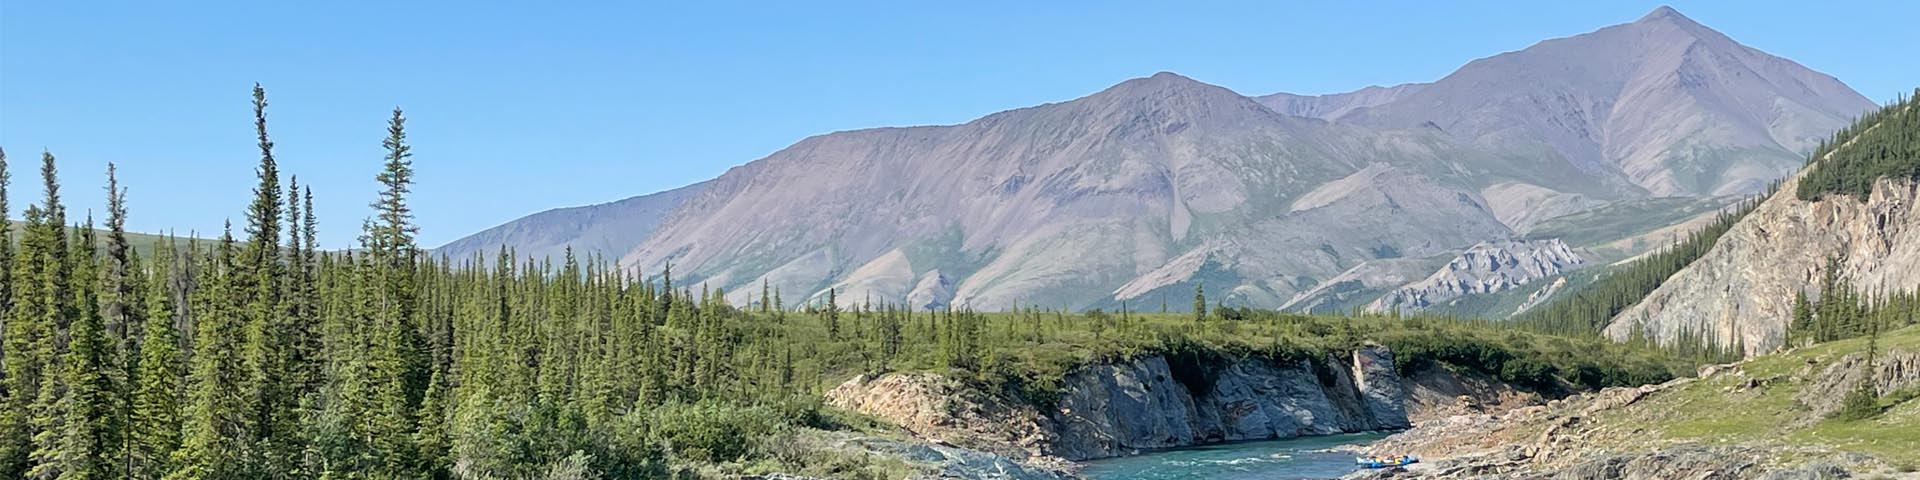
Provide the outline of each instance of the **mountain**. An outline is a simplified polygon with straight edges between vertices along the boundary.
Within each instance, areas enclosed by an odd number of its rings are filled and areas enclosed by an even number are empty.
[[[1330,120],[1339,118],[1358,109],[1374,107],[1393,102],[1423,89],[1429,84],[1405,84],[1392,87],[1370,86],[1353,92],[1313,96],[1298,95],[1287,93],[1277,93],[1253,98],[1258,102],[1275,111],[1286,115]]]
[[[1523,50],[1476,60],[1430,85],[1394,87],[1393,99],[1374,106],[1328,110],[1330,120],[1386,127],[1432,126],[1462,141],[1509,149],[1539,145],[1593,175],[1659,196],[1751,193],[1799,168],[1805,153],[1829,133],[1876,105],[1834,78],[1743,45],[1668,8],[1662,6],[1637,21],[1572,37],[1544,41]]]
[[[1639,302],[1616,315],[1604,333],[1618,341],[1640,336],[1666,344],[1693,337],[1722,346],[1741,345],[1749,355],[1765,353],[1785,344],[1796,294],[1804,293],[1816,301],[1831,292],[1820,291],[1828,273],[1852,284],[1862,294],[1879,297],[1920,287],[1920,213],[1913,208],[1920,199],[1920,182],[1909,175],[1883,175],[1835,162],[1836,155],[1870,159],[1876,165],[1900,165],[1903,172],[1920,172],[1920,117],[1920,102],[1910,101],[1890,107],[1848,131],[1856,135],[1840,139],[1815,162],[1734,225],[1703,256],[1671,276]],[[1802,180],[1822,169],[1837,169],[1871,187],[1868,193],[1859,196],[1807,190],[1819,184]]]
[[[584,258],[588,252],[611,256],[633,249],[646,240],[666,215],[688,198],[700,192],[707,184],[703,182],[679,188],[602,204],[553,209],[526,216],[454,241],[435,249],[434,254],[457,260],[483,256],[490,259],[503,245],[510,246],[522,257],[559,259],[570,245]]]
[[[1750,192],[1790,172],[1819,139],[1873,105],[1833,78],[1739,44],[1664,7],[1634,22],[1474,61],[1438,81],[1319,96],[1280,94],[1251,97],[1171,73],[1130,80],[1079,99],[1001,112],[959,125],[855,130],[810,137],[764,158],[734,168],[680,199],[653,229],[613,226],[596,216],[529,217],[457,243],[463,248],[509,243],[531,252],[565,245],[618,257],[622,265],[654,274],[671,264],[677,279],[723,289],[743,303],[763,284],[779,289],[787,302],[820,301],[830,287],[843,299],[998,309],[1018,305],[1107,309],[1160,303],[1180,307],[1203,284],[1212,298],[1234,304],[1307,309],[1360,305],[1434,273],[1432,269],[1478,243],[1540,238],[1533,230],[1580,231],[1563,218],[1587,212],[1653,212],[1621,219],[1633,232],[1581,234],[1612,239],[1598,259],[1634,254],[1699,221],[1701,202],[1653,200]],[[624,242],[594,243],[580,232],[622,232]]]
[[[1490,181],[1529,181],[1575,191],[1584,188],[1555,166],[1459,146],[1433,131],[1364,129],[1280,114],[1244,96],[1171,73],[1160,73],[1075,100],[1005,112],[957,126],[874,129],[818,136],[726,173],[676,211],[647,243],[622,259],[622,264],[656,272],[670,262],[690,280],[733,290],[766,282],[799,300],[837,286],[843,298],[897,300],[934,271],[951,280],[953,304],[993,309],[1028,303],[1080,308],[1123,300],[1152,300],[1167,288],[1188,296],[1192,283],[1211,282],[1222,297],[1272,306],[1366,259],[1438,254],[1511,233],[1475,193]]]

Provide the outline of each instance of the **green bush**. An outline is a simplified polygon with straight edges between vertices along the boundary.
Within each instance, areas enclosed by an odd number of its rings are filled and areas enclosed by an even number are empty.
[[[748,458],[759,441],[783,432],[788,426],[773,409],[765,407],[742,407],[713,402],[695,404],[670,404],[661,406],[651,413],[651,434],[656,443],[665,447],[677,457],[686,460],[714,463],[739,461]]]
[[[1554,388],[1554,367],[1541,361],[1529,358],[1522,358],[1508,361],[1502,366],[1499,377],[1508,382],[1533,388],[1537,390],[1549,390]]]
[[[1840,409],[1831,414],[1830,418],[1846,421],[1852,421],[1869,419],[1878,415],[1881,411],[1877,396],[1872,387],[1864,384],[1849,393],[1843,398]]]

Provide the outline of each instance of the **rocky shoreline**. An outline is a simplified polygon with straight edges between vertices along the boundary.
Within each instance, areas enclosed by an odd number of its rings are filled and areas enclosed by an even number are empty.
[[[1354,472],[1348,479],[1670,479],[1822,479],[1868,475],[1878,478],[1920,478],[1870,456],[1787,442],[1664,440],[1647,426],[1620,420],[1662,409],[1680,394],[1756,395],[1773,384],[1804,383],[1799,408],[1814,417],[1829,407],[1817,399],[1862,362],[1843,354],[1808,362],[1789,378],[1748,373],[1740,364],[1707,367],[1697,377],[1632,388],[1612,388],[1550,401],[1487,378],[1433,367],[1402,378],[1395,370],[1392,351],[1374,344],[1346,354],[1306,360],[1230,359],[1202,365],[1176,358],[1150,356],[1084,368],[1068,374],[1057,407],[1047,411],[931,373],[900,373],[852,379],[825,395],[829,404],[894,422],[925,444],[877,451],[913,451],[961,478],[1074,479],[1078,461],[1223,442],[1278,439],[1366,431],[1405,430],[1353,451],[1358,455],[1413,454],[1425,460],[1408,468]],[[1891,391],[1920,385],[1920,361],[1910,352],[1894,351],[1883,357],[1880,389]]]
[[[1343,478],[1350,480],[1404,479],[1598,479],[1660,480],[1679,478],[1716,479],[1747,479],[1920,478],[1920,474],[1903,472],[1871,456],[1842,452],[1823,446],[1748,441],[1731,443],[1690,440],[1664,440],[1639,426],[1618,421],[1629,408],[1658,409],[1664,405],[1642,405],[1664,395],[1676,395],[1689,386],[1715,394],[1738,395],[1766,387],[1774,380],[1747,374],[1736,364],[1704,368],[1699,377],[1678,379],[1663,384],[1609,389],[1504,412],[1453,416],[1430,420],[1355,451],[1365,455],[1414,454],[1424,462],[1405,468],[1356,472]],[[1896,369],[1911,361],[1909,353],[1895,352],[1889,365]],[[1850,356],[1834,363],[1835,369],[1858,364]],[[1817,417],[1821,405],[1810,404],[1803,407]],[[1833,367],[1819,377],[1831,378]]]

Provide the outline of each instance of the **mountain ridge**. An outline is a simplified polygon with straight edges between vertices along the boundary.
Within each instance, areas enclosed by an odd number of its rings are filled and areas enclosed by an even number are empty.
[[[818,300],[827,288],[844,289],[839,296],[993,309],[1036,304],[1088,309],[1186,294],[1203,283],[1226,302],[1277,307],[1367,262],[1451,255],[1480,242],[1517,238],[1538,222],[1623,201],[1666,195],[1701,196],[1743,191],[1783,176],[1801,149],[1871,104],[1836,79],[1739,44],[1665,7],[1635,21],[1476,60],[1440,80],[1317,96],[1275,94],[1252,97],[1169,72],[1131,79],[1079,98],[998,112],[962,124],[862,129],[812,136],[765,157],[730,169],[672,207],[643,241],[627,251],[602,252],[627,267],[654,274],[670,262],[684,279],[734,291],[728,299],[744,303],[760,283],[783,290],[789,300]],[[1563,71],[1604,70],[1619,65],[1630,74],[1580,76]]]

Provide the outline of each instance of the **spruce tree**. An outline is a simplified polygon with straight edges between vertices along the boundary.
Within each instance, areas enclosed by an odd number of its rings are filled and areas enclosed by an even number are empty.
[[[31,397],[26,392],[37,391],[38,358],[34,355],[40,335],[38,322],[28,316],[16,315],[13,308],[16,285],[28,279],[28,275],[21,275],[15,270],[13,228],[0,228],[0,277],[7,281],[0,281],[0,319],[4,319],[4,337],[0,337],[0,365],[4,365],[4,375],[0,377],[0,477],[17,478],[25,474],[27,452],[25,446],[32,435],[27,421]],[[4,149],[0,149],[0,218],[11,218],[7,192],[10,181]],[[40,215],[34,210],[23,218],[23,231],[32,232]]]
[[[244,341],[241,329],[244,322],[236,293],[242,287],[239,255],[229,226],[224,231],[205,270],[206,284],[196,290],[194,349],[186,404],[182,412],[182,443],[170,460],[175,469],[164,478],[177,480],[257,478],[260,474],[248,462],[247,451],[253,447],[250,440],[258,417],[252,401],[242,387],[250,375],[245,365],[236,365],[234,360],[240,358]]]
[[[840,331],[839,316],[839,308],[837,304],[837,294],[835,289],[830,288],[828,292],[827,304],[824,313],[827,323],[829,341],[838,341]]]
[[[108,372],[116,370],[114,355],[100,316],[91,312],[81,312],[74,319],[69,332],[69,343],[65,358],[64,382],[66,389],[61,409],[65,415],[64,431],[54,454],[43,457],[47,462],[36,466],[31,476],[79,480],[116,478],[121,443],[117,437],[121,430],[116,423],[120,406],[114,392],[116,385]]]
[[[252,444],[248,451],[249,470],[277,479],[294,468],[294,459],[302,449],[297,438],[297,396],[291,385],[286,359],[288,355],[288,320],[282,303],[285,284],[285,271],[279,248],[283,207],[278,166],[273,151],[274,144],[268,136],[265,110],[268,105],[263,88],[256,84],[253,93],[253,111],[260,158],[253,200],[246,212],[248,238],[240,254],[234,277],[237,288],[231,293],[240,299],[242,326],[245,336],[240,348],[245,375],[240,384],[252,418],[244,439]]]
[[[10,406],[9,423],[25,418],[26,440],[8,447],[24,457],[22,467],[30,478],[53,478],[59,475],[64,462],[60,456],[64,430],[67,385],[63,379],[66,344],[61,341],[76,313],[70,287],[71,265],[64,210],[58,193],[59,185],[54,155],[43,152],[41,170],[45,196],[40,205],[30,207],[26,215],[28,229],[23,235],[14,268],[15,300],[10,312],[9,329],[18,322],[25,348],[9,349],[21,353],[19,380],[8,392],[27,405],[15,416]],[[16,377],[10,364],[9,383]]]
[[[156,242],[145,306],[146,314],[137,370],[137,385],[133,392],[133,422],[129,436],[129,478],[141,480],[156,480],[164,477],[172,465],[170,457],[180,444],[179,405],[183,382],[179,341],[173,320],[174,310],[172,284],[173,245]]]
[[[397,107],[390,120],[387,139],[382,143],[387,151],[383,171],[376,178],[383,187],[378,200],[371,205],[377,210],[377,218],[364,224],[363,246],[368,252],[367,262],[362,262],[376,280],[372,294],[372,327],[367,367],[372,380],[375,423],[371,424],[372,452],[380,468],[389,474],[400,475],[414,466],[416,415],[430,379],[415,316],[417,295],[414,279],[414,253],[412,217],[404,199],[411,185],[411,149],[405,142],[404,115]]]
[[[137,290],[138,279],[134,273],[136,266],[135,253],[126,236],[125,223],[127,212],[125,204],[126,190],[118,184],[116,166],[109,162],[107,172],[108,180],[106,257],[100,268],[99,313],[105,327],[110,350],[109,366],[102,371],[110,385],[109,396],[114,408],[109,415],[110,429],[116,433],[114,452],[121,470],[129,468],[128,446],[129,436],[125,434],[131,423],[132,396],[135,368],[139,358],[139,336],[144,317],[135,302],[142,301]]]
[[[1205,298],[1204,285],[1196,284],[1193,305],[1193,317],[1196,323],[1204,322],[1207,317],[1207,313],[1208,305]]]

